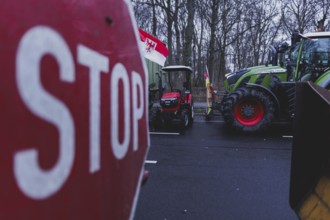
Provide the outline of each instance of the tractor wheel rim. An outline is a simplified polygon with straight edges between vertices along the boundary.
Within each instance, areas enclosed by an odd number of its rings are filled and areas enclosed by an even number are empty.
[[[243,100],[241,101],[235,105],[234,110],[234,115],[238,122],[245,126],[253,126],[259,123],[262,119],[264,115],[264,108],[262,103],[257,100]]]

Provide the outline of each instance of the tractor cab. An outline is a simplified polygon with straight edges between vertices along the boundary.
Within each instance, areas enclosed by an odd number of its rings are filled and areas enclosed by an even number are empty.
[[[176,110],[180,108],[180,104],[186,104],[190,105],[192,100],[191,89],[191,80],[192,68],[187,66],[167,66],[162,68],[162,72],[166,83],[164,84],[165,86],[162,96],[160,100],[160,105],[164,111],[172,110]]]
[[[298,41],[299,46],[291,54],[290,58],[293,62],[293,66],[295,81],[309,81],[316,82],[317,84],[321,84],[320,79],[326,81],[325,85],[329,85],[329,80],[323,78],[329,78],[329,74],[330,62],[330,32],[320,32],[318,33],[311,33],[300,35],[300,39]]]
[[[179,121],[184,128],[192,124],[194,115],[193,110],[193,100],[191,83],[191,79],[193,71],[191,67],[187,66],[179,65],[172,65],[163,67],[161,71],[163,84],[163,88],[160,97],[160,107],[154,119],[155,127],[159,127],[164,124],[169,123],[173,121]]]

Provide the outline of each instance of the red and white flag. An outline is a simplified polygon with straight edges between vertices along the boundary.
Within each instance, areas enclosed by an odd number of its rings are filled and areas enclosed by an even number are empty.
[[[204,75],[206,80],[207,79],[209,78],[209,74],[207,66],[206,67],[206,71]]]
[[[140,29],[139,30],[141,43],[141,47],[142,53],[145,58],[157,63],[162,66],[164,66],[166,59],[167,56],[169,52],[167,47],[158,39],[146,32]]]

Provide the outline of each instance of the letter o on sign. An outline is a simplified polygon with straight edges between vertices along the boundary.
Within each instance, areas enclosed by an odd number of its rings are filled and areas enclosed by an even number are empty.
[[[116,64],[113,69],[111,76],[111,89],[112,87],[111,94],[111,117],[112,135],[111,133],[112,149],[114,154],[116,158],[120,160],[125,156],[127,152],[129,147],[130,135],[130,95],[129,90],[130,86],[127,72],[125,68],[122,64]],[[119,137],[119,117],[118,119],[119,111],[119,102],[118,97],[121,97],[122,100],[124,100],[124,137],[122,142],[120,142]],[[119,82],[122,81],[123,85],[123,93],[119,95]]]

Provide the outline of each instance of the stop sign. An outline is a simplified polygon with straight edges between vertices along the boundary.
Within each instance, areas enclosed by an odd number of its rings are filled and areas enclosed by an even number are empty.
[[[144,61],[140,54],[138,46],[138,33],[129,0],[95,0],[91,1],[43,0],[32,0],[28,1],[3,1],[0,10],[0,98],[1,102],[0,119],[1,146],[0,155],[0,219],[129,219],[133,217],[143,171],[143,166],[149,143],[147,116],[147,79]]]

